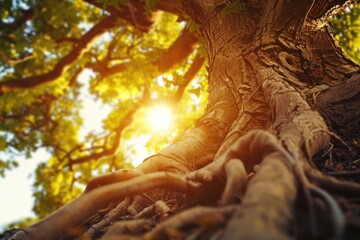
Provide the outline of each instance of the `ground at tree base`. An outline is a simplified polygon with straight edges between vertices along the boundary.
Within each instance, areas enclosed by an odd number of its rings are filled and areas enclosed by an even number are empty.
[[[127,197],[122,201],[112,201],[106,206],[81,222],[78,226],[67,229],[60,238],[52,234],[40,237],[32,235],[33,229],[16,229],[10,230],[0,235],[0,239],[46,239],[172,239],[295,239],[360,239],[360,199],[358,193],[351,197],[346,197],[339,194],[332,194],[344,215],[345,221],[344,226],[333,226],[333,224],[342,224],[328,218],[326,212],[330,211],[319,198],[312,203],[316,206],[312,217],[306,197],[301,192],[294,205],[295,219],[293,219],[292,228],[287,230],[276,238],[270,238],[266,235],[256,235],[256,231],[249,236],[240,238],[236,237],[237,231],[231,230],[231,225],[241,208],[247,208],[240,203],[244,197],[240,192],[233,201],[223,204],[224,196],[223,192],[226,187],[223,182],[217,180],[203,186],[193,185],[189,188],[194,187],[195,191],[189,191],[188,186],[179,186],[184,183],[177,182],[178,179],[167,179],[179,185],[176,190],[187,194],[163,190],[152,190],[163,184],[151,186],[148,191],[141,190],[141,204],[146,207],[138,211],[136,206],[132,204],[132,198]],[[333,145],[317,154],[313,160],[317,168],[327,175],[331,175],[342,180],[360,183],[360,149],[356,144],[346,143],[352,145],[350,149],[345,143],[333,138]],[[342,228],[342,236],[334,236],[333,228]],[[251,173],[248,177],[250,182],[260,167],[254,166],[255,173]],[[93,191],[97,186],[89,184],[88,187],[95,188],[86,191]],[[128,186],[135,189],[137,184],[132,183]],[[145,185],[148,179],[139,181]],[[162,186],[174,190],[173,186]],[[130,172],[131,177],[140,178],[134,175]],[[235,227],[241,229],[241,224]],[[76,213],[68,215],[74,217]],[[233,165],[234,170],[239,170]],[[135,193],[130,191],[131,196]]]

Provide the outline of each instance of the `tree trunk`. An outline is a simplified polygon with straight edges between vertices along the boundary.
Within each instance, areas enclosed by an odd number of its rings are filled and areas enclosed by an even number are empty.
[[[220,201],[223,206],[234,202],[239,205],[233,209],[234,214],[230,218],[229,209],[219,210],[227,224],[216,222],[216,226],[209,224],[200,224],[202,214],[214,216],[214,212],[208,209],[196,209],[191,213],[182,213],[199,227],[191,233],[179,234],[187,226],[179,215],[180,223],[175,220],[165,221],[145,236],[158,239],[187,238],[205,239],[211,235],[226,239],[254,239],[327,238],[343,239],[343,219],[338,207],[332,197],[311,182],[322,182],[324,187],[329,180],[321,178],[313,167],[312,159],[316,153],[329,146],[331,136],[337,134],[353,139],[359,138],[360,128],[360,85],[359,68],[347,58],[335,43],[326,22],[330,14],[344,7],[347,1],[322,1],[254,0],[242,1],[227,14],[224,10],[228,1],[196,0],[170,3],[159,2],[159,6],[177,13],[180,9],[191,17],[198,25],[208,52],[209,94],[207,109],[196,127],[188,132],[178,141],[146,160],[137,168],[144,173],[165,171],[188,175],[188,179],[204,183],[205,188],[210,185],[213,192],[225,190]],[[235,160],[235,169],[242,169],[242,165],[236,165],[241,161],[247,173],[252,176],[243,197],[244,183],[239,173],[229,167]],[[348,187],[358,197],[360,192],[358,185],[336,182],[340,186]],[[332,221],[319,222],[317,215],[323,208]],[[303,214],[306,218],[305,234],[295,224]],[[144,207],[143,202],[130,205],[136,214]],[[96,178],[94,186],[100,186],[109,183]],[[306,214],[294,210],[296,206],[306,209]],[[203,194],[211,201],[208,189]],[[112,181],[128,179],[114,177]],[[175,231],[164,231],[165,227]],[[45,227],[37,232],[47,231]],[[243,204],[239,204],[239,194]]]

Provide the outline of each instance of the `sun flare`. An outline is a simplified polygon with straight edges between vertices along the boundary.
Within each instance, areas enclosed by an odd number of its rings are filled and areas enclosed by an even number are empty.
[[[147,119],[148,119],[150,128],[151,128],[155,131],[161,131],[168,130],[171,126],[173,122],[173,116],[172,112],[170,108],[166,106],[157,106],[150,109]]]

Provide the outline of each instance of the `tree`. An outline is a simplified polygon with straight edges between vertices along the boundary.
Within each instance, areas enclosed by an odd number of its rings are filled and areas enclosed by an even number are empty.
[[[47,1],[14,1],[19,5],[10,12],[11,2],[4,2],[2,28],[3,80],[0,84],[3,106],[1,127],[7,132],[1,140],[3,147],[29,153],[40,145],[48,148],[54,156],[49,163],[40,165],[37,171],[36,195],[37,201],[36,210],[41,217],[50,209],[44,205],[51,203],[52,208],[69,201],[81,192],[75,181],[87,185],[85,192],[75,200],[32,226],[11,233],[16,240],[28,236],[41,239],[68,237],[98,238],[105,233],[105,239],[125,234],[127,238],[170,239],[187,238],[198,239],[219,238],[232,239],[343,238],[346,226],[346,238],[358,237],[358,218],[347,218],[345,222],[343,210],[350,209],[347,198],[360,196],[360,187],[356,182],[343,181],[328,175],[346,176],[358,174],[360,119],[359,103],[360,83],[359,67],[347,57],[335,42],[328,24],[329,18],[349,7],[352,1],[329,0],[295,1],[253,1],[249,0],[219,1],[106,1],[80,1],[58,3]],[[134,169],[117,171],[90,179],[92,175],[121,168],[121,155],[117,151],[122,135],[140,109],[158,102],[160,98],[175,105],[184,97],[185,89],[205,61],[200,41],[206,47],[208,66],[208,102],[202,116],[191,129]],[[92,69],[94,74],[90,83],[90,91],[105,102],[117,105],[116,109],[104,123],[109,133],[99,136],[89,135],[86,139],[89,143],[81,143],[76,134],[81,121],[78,110],[79,84],[77,77],[84,68]],[[188,21],[188,27],[173,34],[170,42],[153,29],[159,26],[168,34],[172,32],[171,16],[165,14],[160,18],[155,10],[161,10],[178,16]],[[171,79],[162,80],[167,89],[162,91],[153,79],[172,68],[178,69]],[[341,173],[334,171],[325,176],[319,170],[349,169]],[[196,87],[190,91],[195,94],[202,89]],[[9,166],[14,163],[9,161],[2,164]],[[68,191],[67,184],[72,186],[73,191]]]

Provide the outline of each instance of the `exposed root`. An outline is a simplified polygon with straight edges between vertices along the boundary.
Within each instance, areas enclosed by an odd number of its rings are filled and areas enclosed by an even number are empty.
[[[352,171],[346,171],[330,172],[326,172],[325,174],[329,176],[340,177],[355,177],[360,176],[360,170],[356,170]]]
[[[223,199],[228,199],[228,196],[234,196],[238,189],[232,185],[234,181],[232,171],[237,172],[230,167],[229,163],[241,162],[231,158],[241,158],[247,165],[247,169],[256,164],[260,164],[260,169],[251,180],[247,187],[247,191],[242,203],[242,207],[238,211],[228,225],[225,236],[229,237],[236,233],[236,238],[241,239],[256,239],[262,236],[273,234],[275,239],[286,239],[292,237],[285,232],[289,231],[290,222],[293,220],[292,211],[292,207],[295,201],[296,189],[295,176],[299,182],[307,202],[310,219],[310,227],[313,237],[324,236],[319,231],[314,205],[315,197],[321,198],[326,204],[332,216],[332,224],[334,228],[333,239],[340,239],[343,235],[343,217],[338,205],[334,199],[325,192],[320,190],[309,182],[303,165],[308,166],[306,162],[301,162],[301,157],[297,155],[298,151],[289,140],[282,143],[287,147],[288,151],[280,144],[276,137],[267,132],[257,130],[248,133],[234,143],[230,149],[217,160],[205,167],[188,175],[188,179],[199,181],[204,183],[213,181],[213,179],[227,179]],[[260,187],[253,187],[254,182],[259,181]],[[269,224],[267,221],[263,222],[264,214],[266,215],[265,219],[272,219]],[[272,167],[277,162],[281,162],[280,166]],[[277,171],[279,171],[277,176],[269,177]],[[287,225],[282,225],[284,221],[288,221]],[[268,165],[270,166],[268,170],[263,170]],[[268,211],[273,212],[268,217]],[[268,202],[272,197],[274,201]],[[236,226],[247,226],[241,228]],[[287,230],[284,226],[288,226]]]
[[[224,167],[226,163],[233,159],[241,159],[243,162],[248,172],[251,172],[254,166],[262,161],[264,157],[268,155],[273,152],[280,152],[285,155],[290,162],[293,159],[285,149],[281,145],[278,139],[273,135],[266,131],[260,130],[255,130],[250,132],[243,136],[238,140],[221,156],[213,162],[203,168],[188,174],[187,178],[193,181],[206,182],[210,182],[214,178],[225,179]],[[290,164],[294,164],[293,162]]]
[[[314,183],[320,187],[330,192],[339,194],[350,197],[360,197],[360,184],[353,182],[348,182],[339,180],[331,176],[326,176],[321,173],[320,172],[313,169],[307,171],[307,173],[309,177],[312,181]]]
[[[332,196],[331,196],[325,191],[314,185],[311,187],[311,191],[323,200],[326,204],[330,212],[330,216],[332,224],[332,230],[333,234],[331,239],[338,240],[339,240],[343,239],[345,227],[345,219],[338,204],[336,202]]]
[[[219,205],[223,206],[226,205],[231,204],[236,202],[236,200],[240,198],[245,189],[246,184],[247,182],[247,178],[246,171],[244,165],[240,160],[236,159],[233,159],[228,162],[225,165],[224,169],[226,177],[226,186],[222,195]]]
[[[77,228],[82,228],[87,225],[87,226],[95,224],[102,220],[103,217],[108,213],[115,207],[117,206],[117,203],[113,202],[110,202],[108,206],[104,209],[99,210],[96,214],[90,217],[84,221],[83,221],[81,225],[77,226]]]
[[[96,177],[90,180],[87,185],[85,191],[86,192],[92,191],[93,189],[106,185],[113,183],[124,181],[142,175],[142,171],[135,169],[124,169],[113,172]]]
[[[208,227],[215,226],[220,226],[225,224],[225,220],[231,216],[234,212],[237,206],[231,205],[220,208],[198,207],[189,209],[177,214],[177,215],[171,217],[166,221],[159,224],[152,230],[144,235],[144,239],[155,239],[159,240],[164,239],[168,239],[172,237],[179,237],[184,236],[186,232],[186,228],[190,228],[196,226],[204,226]]]
[[[245,196],[241,205],[227,225],[224,239],[262,239],[266,236],[267,239],[289,239],[293,237],[289,233],[291,229],[292,222],[294,221],[293,208],[296,196],[296,185],[295,178],[291,171],[286,165],[286,161],[283,155],[275,152],[265,157],[257,173],[249,182]]]
[[[121,235],[119,236],[108,236],[101,239],[102,240],[140,240],[143,238],[129,235]]]
[[[163,201],[159,200],[160,201],[157,201],[154,205],[156,212],[160,214],[161,219],[168,217],[171,213],[172,211],[168,205]]]
[[[297,148],[288,140],[279,141],[277,137],[265,131],[257,130],[248,133],[235,142],[223,155],[207,166],[188,175],[186,179],[170,173],[155,173],[143,175],[127,180],[133,173],[122,172],[92,181],[86,193],[31,229],[33,233],[29,236],[33,239],[56,239],[67,234],[68,236],[81,235],[81,240],[96,239],[103,234],[103,239],[210,239],[290,239],[298,236],[294,227],[294,222],[309,221],[310,216],[310,224],[304,224],[312,229],[311,234],[306,236],[315,239],[321,238],[342,239],[344,235],[344,217],[337,203],[332,196],[318,187],[335,192],[360,197],[360,185],[353,183],[346,183],[322,174],[310,166],[303,156],[299,156]],[[155,202],[151,197],[145,197],[144,192],[159,188],[191,194],[210,187],[215,191],[223,190],[217,207],[194,207],[176,214],[176,209],[170,203],[160,200]],[[305,196],[307,211],[301,215],[301,220],[297,219],[294,212],[295,202],[298,196]],[[121,202],[112,210],[99,210],[112,202]],[[324,213],[330,214],[325,223],[320,222],[319,214]],[[248,179],[246,171],[254,171],[254,165],[259,166],[252,178]],[[96,215],[75,229],[90,214]],[[331,226],[331,229],[321,230],[325,226]],[[118,183],[111,183],[116,180],[126,180]],[[299,195],[298,186],[303,194]],[[199,181],[201,185],[191,181]],[[236,202],[238,205],[228,205]],[[183,205],[182,209],[190,207]],[[85,233],[84,226],[88,227]]]
[[[100,231],[104,228],[110,225],[114,222],[115,219],[124,214],[126,210],[130,203],[131,203],[130,198],[126,198],[125,200],[120,203],[113,209],[107,214],[103,217],[101,221],[93,225],[81,236],[80,240],[83,240],[92,239],[96,233]]]
[[[145,219],[136,219],[138,220],[121,221],[114,223],[109,229],[106,233],[101,239],[104,240],[117,239],[121,239],[121,237],[124,239],[134,239],[134,235],[138,235],[148,230],[152,227],[153,223],[151,220]],[[137,238],[135,237],[135,239],[139,239]],[[125,235],[130,234],[127,236]]]
[[[127,212],[129,215],[133,216],[137,215],[140,210],[138,209],[142,209],[145,206],[149,205],[149,201],[141,196],[139,194],[138,196],[134,196],[134,198],[130,206],[128,207]]]
[[[132,217],[135,219],[150,218],[155,212],[155,208],[154,204],[152,205],[151,205],[145,208],[140,212],[136,215]]]
[[[72,202],[61,208],[53,214],[49,216],[43,221],[37,225],[33,232],[29,237],[32,239],[56,239],[60,236],[63,236],[72,227],[79,225],[81,222],[103,206],[107,204],[111,201],[118,201],[126,197],[137,195],[157,188],[164,188],[176,192],[192,193],[198,186],[174,174],[161,172],[157,173],[151,173],[146,175],[142,175],[124,182],[116,183],[104,186],[84,194]]]

